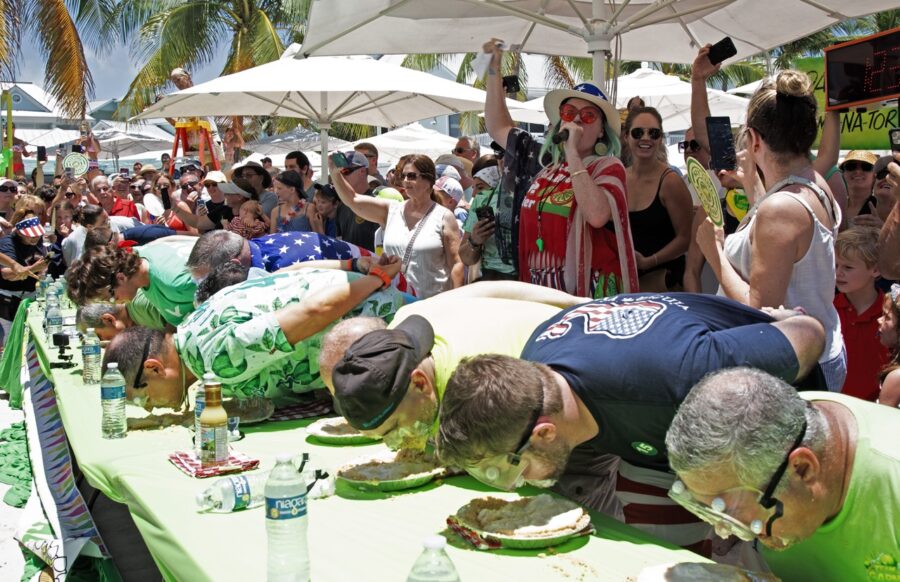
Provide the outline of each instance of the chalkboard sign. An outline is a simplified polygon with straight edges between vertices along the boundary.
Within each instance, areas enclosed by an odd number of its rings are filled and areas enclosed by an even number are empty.
[[[827,110],[850,108],[900,98],[900,27],[888,31],[834,46],[825,49],[826,105]]]

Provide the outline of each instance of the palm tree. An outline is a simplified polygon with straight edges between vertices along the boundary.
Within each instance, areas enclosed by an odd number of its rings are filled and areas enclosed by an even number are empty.
[[[142,0],[119,0],[110,15],[105,27],[111,42],[116,38],[131,39],[131,52],[144,65],[137,73],[119,107],[118,116],[126,117],[136,114],[152,103],[169,82],[169,74],[176,66],[191,70],[209,63],[216,57],[223,45],[228,45],[228,53],[221,75],[231,74],[279,59],[284,50],[285,44],[303,39],[303,24],[308,14],[310,0]]]
[[[105,16],[112,10],[113,0],[0,0],[0,71],[10,78],[15,78],[16,62],[21,50],[21,39],[26,35],[36,39],[42,56],[46,62],[44,87],[57,101],[64,113],[74,119],[82,119],[86,114],[89,100],[93,93],[94,86],[85,55],[83,41],[87,41],[91,47],[98,45]]]

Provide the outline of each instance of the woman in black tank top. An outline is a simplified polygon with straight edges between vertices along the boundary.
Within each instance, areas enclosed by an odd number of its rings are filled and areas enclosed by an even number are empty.
[[[689,246],[692,215],[692,203],[690,193],[682,179],[666,164],[661,118],[655,109],[647,107],[633,110],[626,121],[624,135],[632,163],[626,171],[626,189],[629,205],[629,218],[642,291],[661,291],[677,289],[681,283],[684,271],[684,256]]]

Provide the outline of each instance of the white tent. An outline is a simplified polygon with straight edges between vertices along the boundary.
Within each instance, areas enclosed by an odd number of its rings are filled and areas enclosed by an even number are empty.
[[[142,112],[137,118],[206,116],[215,115],[264,115],[306,118],[315,121],[322,130],[322,152],[327,151],[327,131],[331,124],[339,121],[386,127],[395,127],[415,121],[444,114],[483,110],[486,95],[483,91],[429,74],[380,62],[369,58],[319,58],[298,60],[288,57],[234,74],[221,77],[169,95]]]
[[[392,166],[404,155],[414,153],[427,155],[435,160],[440,155],[450,153],[457,143],[457,139],[427,128],[417,123],[413,123],[374,137],[368,138],[354,143],[367,142],[373,144],[379,151],[379,166]]]
[[[756,91],[759,87],[762,82],[763,81],[759,80],[753,82],[730,89],[727,91],[729,94],[745,96],[752,96]]]
[[[299,126],[290,131],[270,136],[266,136],[245,144],[243,149],[249,150],[264,156],[283,155],[297,150],[306,152],[312,150],[321,149],[321,138],[317,132]],[[331,137],[329,137],[329,150],[343,149],[349,142]]]
[[[594,79],[604,81],[603,55],[610,52],[629,60],[692,63],[699,47],[730,36],[737,47],[737,59],[754,55],[856,16],[896,8],[895,0],[810,0],[787,2],[780,0],[320,0],[313,0],[302,55],[316,56],[365,53],[376,54],[420,53],[455,53],[479,51],[483,42],[495,36],[524,52],[574,56],[594,55]]]
[[[657,109],[662,117],[664,129],[668,132],[684,131],[691,126],[690,110],[691,92],[691,85],[672,75],[667,75],[659,71],[647,68],[643,68],[618,78],[618,95],[615,106],[622,110],[633,96],[640,96],[646,105]],[[746,119],[746,111],[749,100],[717,90],[708,88],[707,93],[711,114],[715,116],[729,116],[733,125],[742,124]],[[547,124],[549,120],[543,110],[543,97],[520,104],[510,112],[514,120],[522,122]]]

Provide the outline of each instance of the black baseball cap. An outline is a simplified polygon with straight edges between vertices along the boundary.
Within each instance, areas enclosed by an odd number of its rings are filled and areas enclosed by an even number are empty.
[[[431,351],[434,344],[434,330],[427,320],[418,315],[411,315],[393,329],[372,331],[354,342],[336,366],[332,375],[335,409],[357,430],[371,430],[381,425],[397,407],[408,391],[411,373]]]

